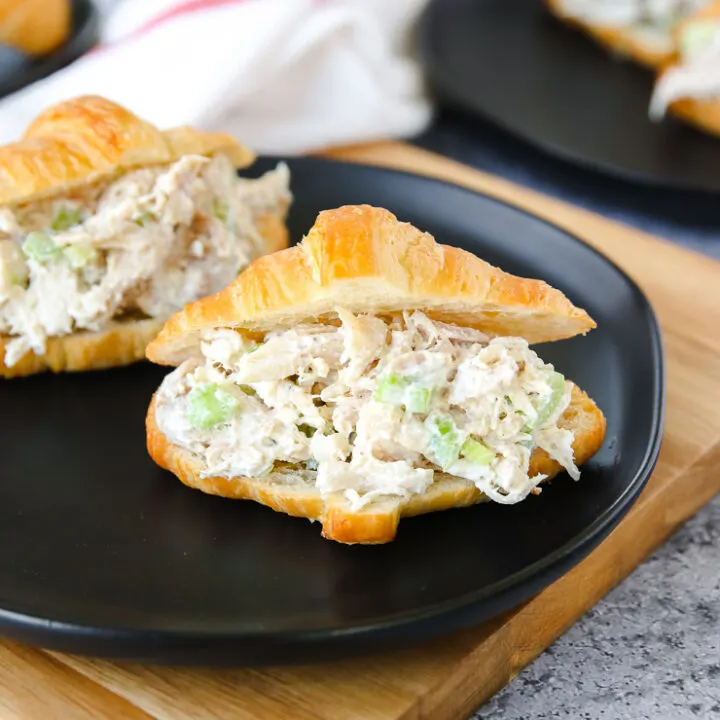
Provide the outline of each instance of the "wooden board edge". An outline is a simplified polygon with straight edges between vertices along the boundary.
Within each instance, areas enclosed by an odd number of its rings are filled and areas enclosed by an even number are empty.
[[[79,671],[48,652],[12,641],[4,639],[0,645],[0,685],[5,685],[10,698],[4,692],[0,705],[1,718],[21,718],[25,719],[66,717],[70,707],[77,708],[77,717],[106,720],[157,720],[154,716],[146,712],[133,702]],[[42,715],[33,714],[42,711]],[[75,710],[71,716],[76,717]]]

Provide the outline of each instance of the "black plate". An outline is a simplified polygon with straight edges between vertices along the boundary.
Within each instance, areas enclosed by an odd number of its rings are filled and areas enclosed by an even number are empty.
[[[296,197],[289,220],[294,239],[310,228],[319,209],[351,203],[381,204],[447,242],[465,247],[514,272],[545,278],[591,312],[600,327],[588,336],[542,347],[540,352],[594,396],[608,418],[607,441],[576,484],[563,475],[538,497],[515,506],[485,505],[401,521],[398,540],[386,546],[346,547],[321,539],[319,525],[281,515],[249,502],[232,502],[191,491],[149,461],[144,444],[144,415],[151,395],[163,377],[164,369],[144,364],[125,369],[63,376],[39,376],[0,383],[0,583],[0,632],[19,640],[66,651],[171,663],[276,663],[314,661],[407,644],[474,623],[518,604],[567,571],[602,540],[626,512],[649,476],[659,450],[663,411],[663,364],[659,330],[647,301],[630,279],[595,251],[555,227],[496,201],[449,184],[401,173],[315,159],[290,161]],[[263,159],[253,172],[269,167]]]
[[[483,116],[542,149],[570,161],[629,180],[666,187],[715,192],[720,191],[720,139],[707,135],[670,118],[655,124],[648,119],[648,108],[653,82],[653,73],[628,61],[614,59],[579,32],[564,25],[548,13],[540,0],[434,0],[426,11],[421,24],[421,53],[432,82],[443,100]]]
[[[72,15],[70,36],[64,44],[50,54],[35,58],[7,46],[0,45],[0,98],[13,93],[32,83],[44,78],[66,66],[91,49],[99,37],[99,14],[91,0],[72,0]]]

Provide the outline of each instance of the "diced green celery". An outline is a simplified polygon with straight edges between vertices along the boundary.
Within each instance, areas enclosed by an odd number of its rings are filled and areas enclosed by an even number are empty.
[[[10,285],[27,286],[29,272],[21,248],[12,240],[7,239],[5,240],[0,240],[0,286]]]
[[[436,419],[436,426],[438,433],[442,436],[451,436],[457,434],[457,429],[455,424],[451,417],[442,418]]]
[[[548,381],[551,388],[551,393],[541,406],[538,409],[538,414],[533,427],[534,430],[541,429],[557,409],[565,394],[565,379],[563,375],[554,371]]]
[[[51,228],[56,231],[64,231],[82,222],[82,214],[78,208],[68,207],[62,207],[57,213],[51,224]]]
[[[459,448],[457,444],[443,438],[436,438],[431,443],[431,448],[439,466],[446,469],[459,458]]]
[[[433,436],[430,442],[430,448],[438,464],[445,469],[458,459],[462,445],[457,428],[451,417],[435,418]]]
[[[379,381],[374,397],[376,401],[398,406],[404,406],[410,413],[427,413],[430,406],[432,391],[407,377],[395,374],[389,374]]]
[[[405,392],[405,405],[407,410],[412,413],[427,413],[430,407],[431,395],[431,391],[427,388],[416,385],[410,385]]]
[[[213,214],[224,223],[228,220],[230,207],[227,202],[220,199],[215,199],[213,206]]]
[[[133,217],[133,222],[138,225],[142,227],[146,227],[155,220],[155,216],[149,212],[145,212],[140,215],[134,218]]]
[[[474,463],[482,465],[489,465],[495,456],[495,452],[489,448],[483,443],[472,438],[467,438],[461,447],[460,454],[468,460]]]
[[[377,401],[395,405],[402,405],[405,397],[405,391],[408,385],[408,381],[405,377],[394,374],[390,374],[380,379],[373,398]]]
[[[78,243],[65,247],[64,254],[73,268],[78,269],[83,267],[89,262],[93,260],[97,257],[97,250],[91,245],[83,243]]]
[[[686,60],[711,46],[716,36],[720,30],[717,20],[713,18],[708,18],[704,20],[700,19],[687,23],[680,35],[679,40],[679,48],[682,58]]]
[[[219,388],[216,383],[208,383],[194,387],[188,395],[187,419],[195,427],[199,429],[207,429],[228,421],[234,413],[238,404],[236,399],[228,392]]]
[[[40,232],[30,232],[27,236],[22,246],[22,250],[27,257],[39,263],[46,263],[58,257],[60,249],[48,234]]]

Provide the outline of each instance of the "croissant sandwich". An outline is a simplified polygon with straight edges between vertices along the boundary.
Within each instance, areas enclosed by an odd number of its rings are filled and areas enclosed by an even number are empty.
[[[288,244],[284,220],[290,200],[288,169],[282,165],[257,180],[239,178],[235,170],[252,164],[255,156],[230,136],[182,127],[163,132],[117,104],[99,97],[81,97],[49,108],[34,120],[21,140],[0,148],[0,376],[26,375],[44,370],[82,370],[126,364],[143,358],[147,344],[172,314],[187,303],[221,289],[254,259]]]
[[[564,21],[581,29],[600,44],[616,55],[628,57],[641,64],[653,68],[663,66],[673,57],[675,50],[673,31],[675,24],[698,9],[708,4],[708,0],[546,0],[546,4],[553,14]]]
[[[148,348],[148,357],[156,363],[177,366],[164,380],[151,402],[147,418],[148,449],[153,459],[190,487],[225,497],[251,499],[288,514],[321,521],[324,537],[344,543],[386,543],[394,538],[400,517],[474,504],[486,500],[513,504],[538,491],[539,484],[564,469],[577,480],[579,467],[599,449],[605,435],[605,417],[588,396],[537,356],[527,343],[568,338],[595,327],[592,318],[544,282],[511,276],[461,249],[443,245],[386,210],[365,206],[349,206],[323,212],[300,245],[257,260],[222,292],[192,304],[171,318]]]

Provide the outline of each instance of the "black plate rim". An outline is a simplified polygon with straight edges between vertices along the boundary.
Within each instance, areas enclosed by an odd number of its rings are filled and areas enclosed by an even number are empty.
[[[374,638],[407,639],[413,632],[423,630],[419,641],[469,626],[478,621],[483,602],[490,598],[506,595],[523,584],[528,587],[518,602],[528,598],[585,558],[619,523],[645,486],[656,464],[662,442],[665,413],[666,380],[664,351],[659,323],[650,302],[635,281],[612,260],[588,243],[548,220],[497,198],[456,183],[403,170],[324,158],[290,158],[290,162],[310,162],[323,165],[351,167],[364,172],[406,177],[416,181],[448,187],[483,199],[560,233],[570,242],[578,243],[621,276],[639,303],[647,324],[652,348],[653,392],[654,402],[650,440],[638,470],[616,501],[579,534],[549,555],[494,584],[411,613],[400,612],[380,617],[372,622],[351,624],[341,628],[320,628],[302,631],[284,631],[242,630],[238,632],[153,630],[122,627],[107,628],[91,624],[53,620],[0,607],[0,631],[28,643],[54,650],[76,652],[72,648],[93,646],[90,655],[98,657],[139,659],[136,651],[123,649],[153,643],[156,653],[163,648],[176,656],[162,661],[166,664],[192,665],[197,664],[183,656],[184,645],[200,641],[225,645],[257,642],[294,651],[328,649],[337,642],[351,643],[347,656],[372,646]],[[247,665],[251,663],[221,660],[202,665]],[[261,156],[257,160],[275,162],[289,159],[277,156]],[[292,663],[274,658],[270,661],[256,661],[253,665]],[[101,653],[97,651],[97,641],[108,644]],[[542,582],[542,574],[554,576],[549,582]]]
[[[423,67],[437,96],[445,99],[451,106],[489,122],[509,135],[538,150],[548,157],[555,158],[569,165],[585,169],[629,184],[661,189],[686,192],[711,197],[720,194],[720,188],[713,188],[688,180],[674,182],[645,173],[631,170],[615,164],[575,153],[524,131],[486,108],[481,108],[458,89],[452,77],[444,72],[431,49],[431,37],[434,13],[438,12],[443,0],[431,0],[420,16],[417,30],[418,48]],[[675,118],[669,117],[664,122],[678,122]]]

